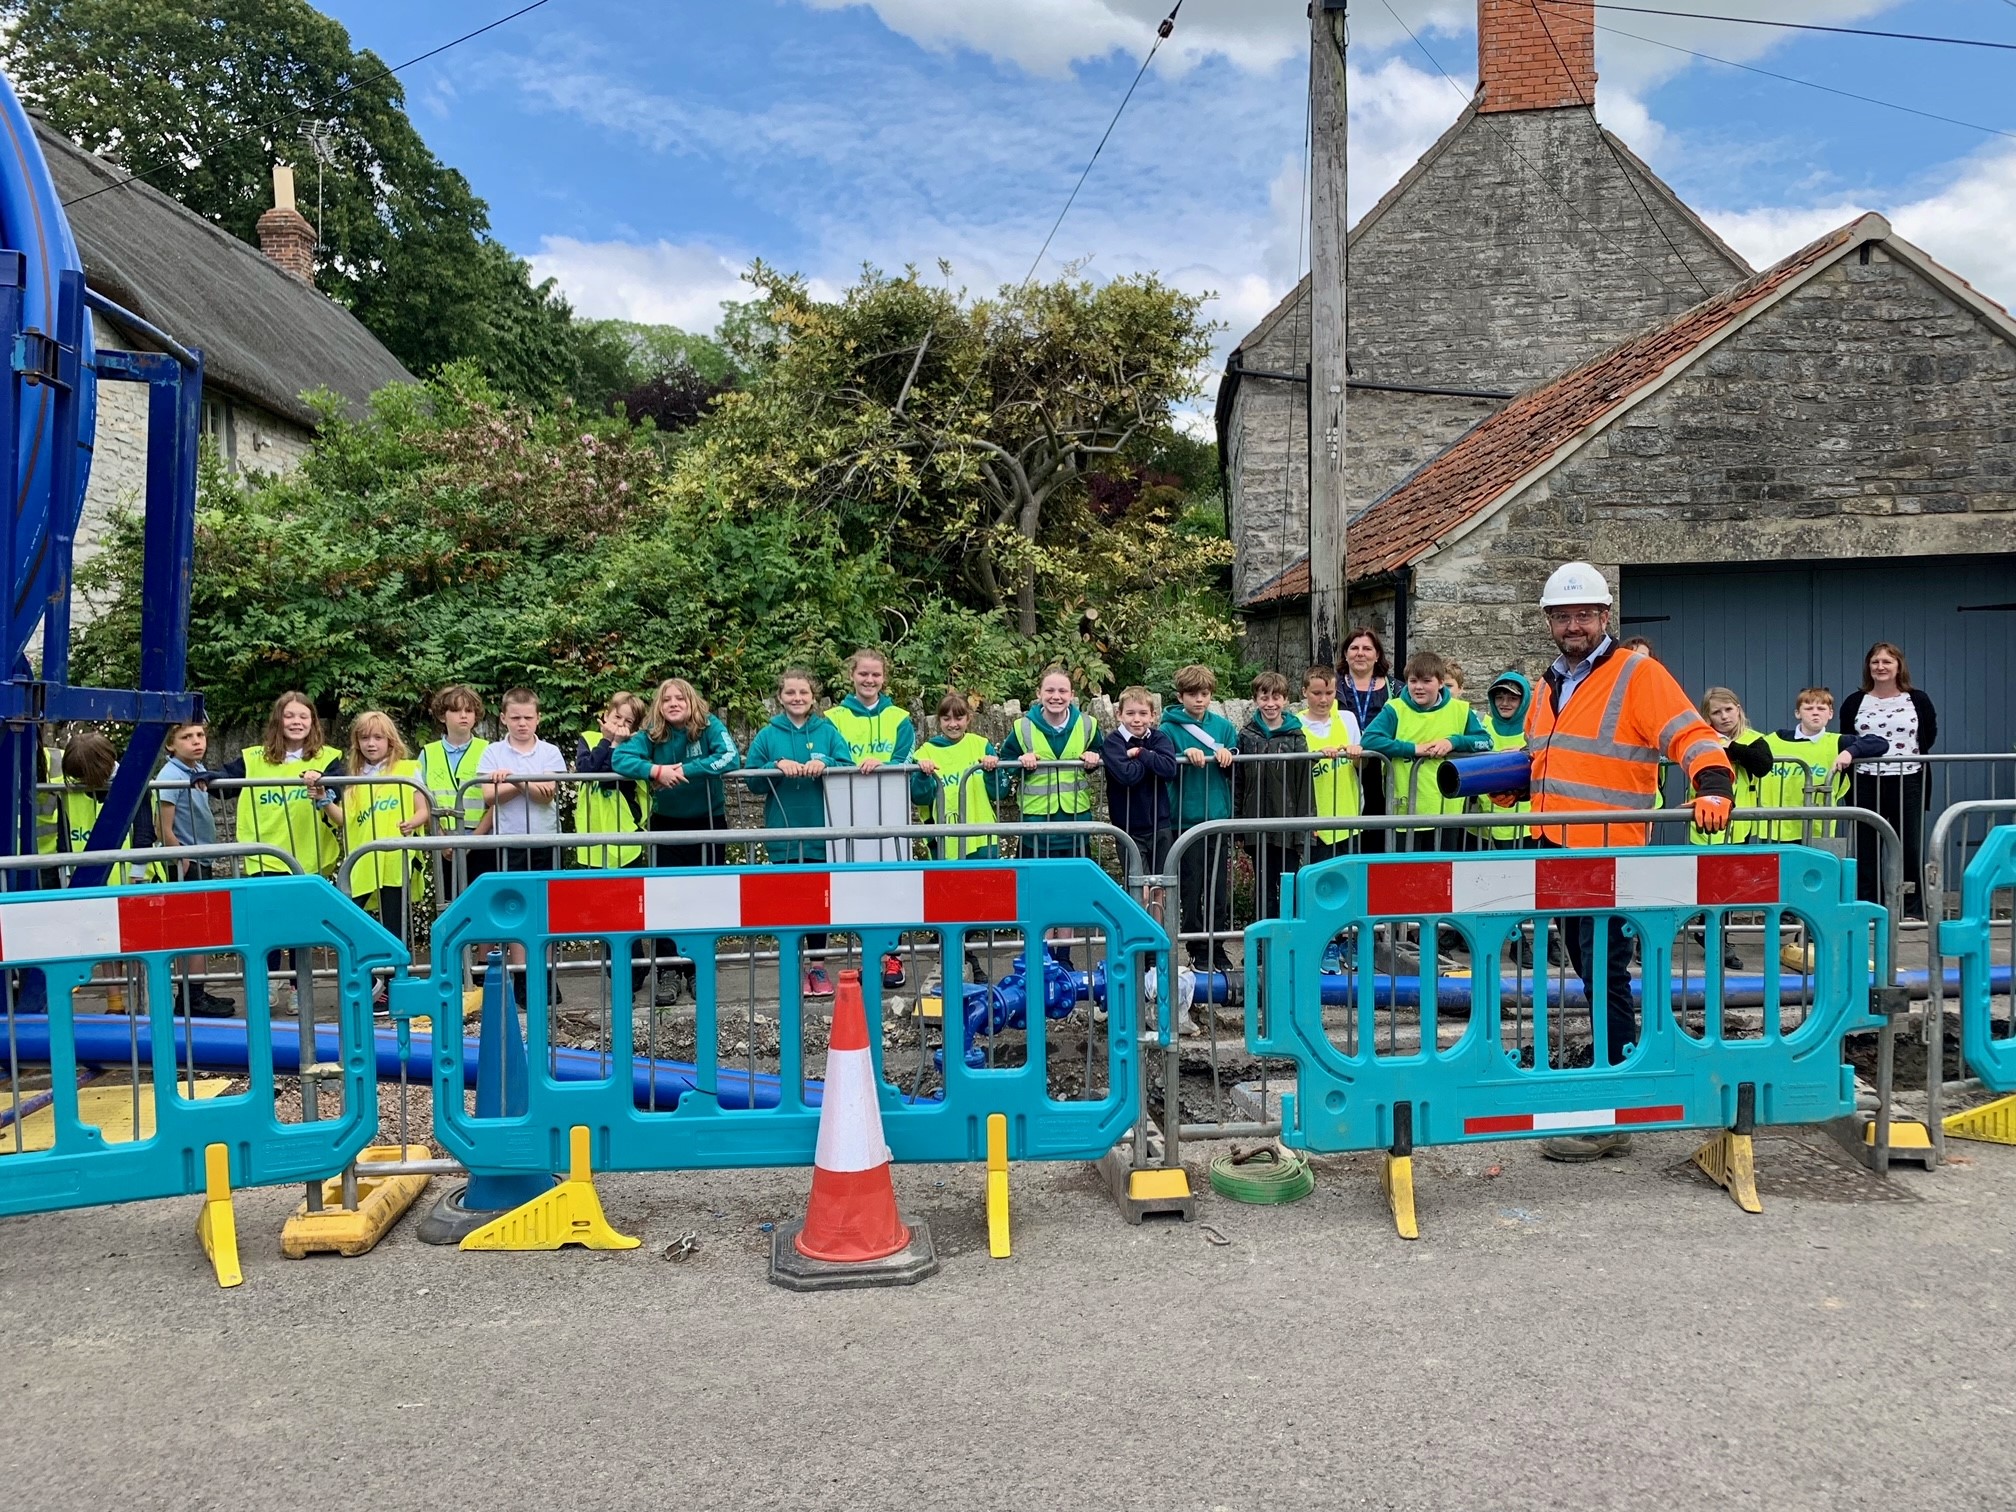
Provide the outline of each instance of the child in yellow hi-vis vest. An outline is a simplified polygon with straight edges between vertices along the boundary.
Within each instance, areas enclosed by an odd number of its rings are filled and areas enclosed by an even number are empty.
[[[428,824],[433,808],[419,778],[419,769],[395,723],[384,713],[373,710],[360,713],[351,724],[345,765],[351,777],[388,780],[345,784],[325,813],[342,834],[346,852],[353,853],[372,843],[414,835]],[[353,860],[348,882],[353,899],[402,940],[406,938],[413,853],[403,850],[370,851]],[[381,980],[374,991],[374,1009],[385,1009],[386,985]]]

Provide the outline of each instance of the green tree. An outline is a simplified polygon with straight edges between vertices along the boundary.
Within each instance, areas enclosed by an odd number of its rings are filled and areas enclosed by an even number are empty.
[[[878,554],[848,549],[832,520],[780,511],[750,520],[684,513],[666,496],[663,455],[643,427],[513,403],[464,364],[425,385],[383,390],[366,419],[351,422],[332,401],[313,449],[293,474],[243,483],[212,464],[203,471],[192,591],[190,677],[224,725],[255,723],[280,690],[300,686],[333,712],[380,706],[414,729],[434,688],[456,680],[495,690],[521,682],[541,691],[561,719],[595,707],[615,689],[644,687],[673,672],[692,677],[716,703],[747,721],[759,714],[777,667],[799,658],[834,665],[837,646],[880,637],[896,586]],[[141,525],[124,516],[79,575],[80,592],[96,612],[77,642],[78,675],[125,685],[137,672]]]
[[[870,268],[837,302],[816,300],[803,280],[757,264],[748,275],[762,298],[738,310],[730,350],[760,352],[764,367],[743,391],[722,397],[698,440],[682,454],[673,488],[685,498],[748,512],[785,506],[832,513],[855,542],[887,542],[895,565],[924,587],[938,586],[991,610],[1012,606],[1019,635],[1036,638],[1045,614],[1068,612],[1086,574],[1077,559],[1099,530],[1084,506],[1086,480],[1169,430],[1175,406],[1193,394],[1211,334],[1198,298],[1143,275],[1097,285],[1075,278],[1003,289],[990,298],[972,299],[948,284],[927,284],[913,269],[893,278]]]
[[[411,370],[425,374],[459,358],[472,360],[512,391],[543,399],[568,390],[577,364],[567,305],[546,285],[533,286],[526,265],[488,235],[487,208],[462,176],[435,158],[405,113],[403,87],[374,53],[354,50],[344,27],[299,0],[0,0],[0,58],[21,97],[89,150],[110,155],[166,193],[244,240],[256,242],[256,222],[270,204],[270,166],[276,159],[297,164],[303,212],[321,217],[316,283],[351,310]],[[329,160],[317,170],[309,132],[317,134]]]

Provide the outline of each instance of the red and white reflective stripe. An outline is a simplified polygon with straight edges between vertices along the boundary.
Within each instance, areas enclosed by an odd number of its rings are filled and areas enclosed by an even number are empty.
[[[548,932],[552,934],[776,928],[846,928],[1016,922],[1018,906],[1017,872],[1011,868],[966,867],[839,871],[784,867],[738,872],[721,870],[678,876],[563,878],[547,882]]]
[[[1471,1135],[1538,1133],[1683,1122],[1686,1109],[1681,1105],[1660,1105],[1640,1108],[1614,1108],[1487,1116],[1464,1119],[1464,1134]]]
[[[1779,902],[1781,858],[1773,854],[1580,856],[1567,851],[1550,854],[1503,855],[1473,860],[1372,862],[1368,870],[1368,911],[1375,916],[1439,913],[1479,913],[1714,906],[1759,907]]]
[[[188,890],[114,897],[78,897],[60,894],[41,899],[0,903],[0,959],[9,962],[104,956],[168,950],[208,950],[233,944],[232,892],[220,890]]]

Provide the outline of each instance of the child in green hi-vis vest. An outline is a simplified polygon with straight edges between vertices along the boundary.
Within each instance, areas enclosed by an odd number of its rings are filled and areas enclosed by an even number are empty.
[[[1424,814],[1462,811],[1463,799],[1443,799],[1436,779],[1442,760],[1453,755],[1475,754],[1491,750],[1491,742],[1470,705],[1454,698],[1442,682],[1447,664],[1433,652],[1418,652],[1409,657],[1404,670],[1406,691],[1388,701],[1366,730],[1362,742],[1364,748],[1389,760],[1394,779],[1393,812]],[[1414,849],[1462,850],[1465,844],[1463,829],[1399,832]]]
[[[928,823],[961,826],[991,824],[996,816],[994,803],[1005,794],[1010,780],[992,743],[970,729],[973,708],[957,691],[947,693],[936,709],[937,732],[915,753],[918,771],[911,776],[911,795]],[[938,859],[998,859],[1002,853],[997,836],[964,836],[933,843],[933,855]]]
[[[384,783],[358,783],[336,790],[338,800],[324,813],[344,837],[346,854],[376,842],[411,836],[427,825],[432,807],[418,780],[418,767],[395,723],[383,712],[371,710],[359,714],[351,724],[345,763],[351,777],[385,777]],[[353,899],[410,947],[407,931],[413,854],[407,851],[371,851],[353,861],[348,879]],[[388,987],[383,977],[374,986],[373,1010],[386,1011]]]
[[[1827,687],[1801,689],[1795,700],[1795,724],[1765,736],[1765,742],[1774,759],[1771,769],[1757,784],[1758,806],[1785,808],[1834,805],[1845,793],[1849,771],[1855,761],[1887,755],[1890,742],[1881,735],[1846,735],[1829,729],[1835,713],[1835,699]],[[1799,842],[1835,837],[1838,825],[1801,820],[1757,821],[1753,838],[1782,842]]]

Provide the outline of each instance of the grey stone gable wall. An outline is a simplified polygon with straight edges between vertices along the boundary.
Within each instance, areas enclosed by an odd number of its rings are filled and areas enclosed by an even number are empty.
[[[1590,110],[1576,108],[1468,117],[1360,226],[1350,250],[1350,352],[1353,377],[1375,381],[1516,391],[1553,376],[1640,329],[1666,320],[1749,273],[1747,267],[1627,154],[1612,155]],[[1244,378],[1232,403],[1226,460],[1235,539],[1234,593],[1242,599],[1302,554],[1307,528],[1306,396],[1298,385]],[[1353,511],[1375,499],[1497,407],[1490,402],[1374,394],[1352,393],[1347,419],[1347,462]],[[1308,360],[1309,318],[1305,286],[1241,353],[1245,367],[1300,373]]]
[[[1539,666],[1545,642],[1534,606],[1547,574],[1564,559],[1589,558],[1615,581],[1623,565],[1852,560],[2006,552],[2016,545],[2016,351],[1997,329],[1912,267],[1871,243],[1866,264],[1855,251],[1761,313],[1459,540],[1417,564],[1410,644],[1456,655],[1467,666]]]

